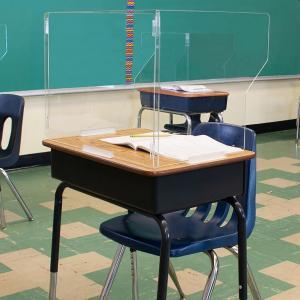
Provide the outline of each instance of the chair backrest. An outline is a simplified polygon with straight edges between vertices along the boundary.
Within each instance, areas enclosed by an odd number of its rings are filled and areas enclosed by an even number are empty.
[[[256,136],[255,132],[247,128],[223,123],[202,123],[193,128],[193,135],[200,135],[204,134],[209,136],[222,143],[233,146],[244,148],[255,152],[256,150]],[[246,167],[246,186],[244,195],[239,198],[239,200],[243,206],[246,214],[247,224],[247,237],[251,234],[255,224],[256,210],[256,159],[254,158],[247,162]],[[218,218],[219,223],[226,219],[229,209],[229,205],[224,202],[219,202],[214,213],[214,218]],[[208,205],[199,207],[199,213],[205,215],[209,214],[211,205],[209,203]]]
[[[9,94],[0,94],[0,147],[0,167],[4,168],[9,167],[15,164],[19,157],[20,146],[21,140],[22,126],[24,107],[24,101],[23,97],[15,95]],[[9,118],[11,118],[11,130],[8,145],[6,149],[2,149],[2,140],[4,125],[5,121]]]

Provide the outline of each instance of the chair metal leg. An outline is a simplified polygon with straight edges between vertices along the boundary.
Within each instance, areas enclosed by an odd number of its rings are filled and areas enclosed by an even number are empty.
[[[139,299],[138,292],[138,283],[137,266],[137,253],[135,249],[130,249],[131,266],[132,284],[132,298],[133,300],[137,300]]]
[[[205,252],[205,254],[207,254],[210,259],[211,265],[211,271],[209,275],[204,289],[202,298],[203,300],[207,300],[211,299],[212,292],[215,286],[218,274],[219,268],[219,262],[218,257],[215,251],[213,250],[210,250]]]
[[[11,190],[15,196],[20,205],[25,213],[29,221],[34,221],[33,216],[27,205],[18,192],[16,188],[10,179],[8,175],[4,169],[0,168],[0,171],[4,177],[4,178],[9,186]]]
[[[209,122],[218,122],[222,123],[224,122],[222,113],[212,112],[210,113]]]
[[[0,229],[5,229],[6,227],[6,221],[4,209],[4,205],[2,197],[2,189],[0,184]]]
[[[247,265],[247,280],[252,296],[254,300],[261,300],[262,298],[259,292],[254,276],[248,263]],[[226,248],[237,258],[238,258],[238,247],[236,246],[230,248]]]
[[[297,145],[299,140],[300,122],[300,100],[299,98],[298,107],[297,119],[296,124],[296,143]]]
[[[219,122],[224,123],[224,119],[222,113],[218,113]]]
[[[109,293],[111,289],[113,282],[115,278],[122,259],[126,247],[122,245],[119,245],[118,247],[114,258],[109,272],[102,290],[100,295],[99,300],[107,300],[108,298]]]
[[[171,261],[170,259],[169,264],[169,274],[176,287],[178,292],[180,296],[180,300],[185,300],[186,298],[186,297],[181,287],[176,274],[175,270]]]

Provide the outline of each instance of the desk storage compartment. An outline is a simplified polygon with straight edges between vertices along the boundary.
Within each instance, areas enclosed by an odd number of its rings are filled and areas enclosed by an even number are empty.
[[[120,206],[132,211],[138,211],[153,214],[160,214],[167,213],[196,206],[203,203],[214,202],[233,195],[241,195],[244,191],[244,179],[245,173],[244,169],[245,163],[241,162],[193,170],[161,176],[151,176],[141,173],[137,173],[127,170],[121,169],[113,165],[105,164],[81,157],[58,151],[52,149],[52,167],[51,169],[52,177],[65,182],[71,187],[85,193],[90,195]]]
[[[160,94],[160,109],[170,110],[172,111],[183,112],[189,114],[199,113],[222,112],[226,110],[227,104],[227,100],[228,96],[218,96],[196,97],[182,97]],[[140,93],[141,105],[144,107],[153,108],[153,93],[142,92]]]

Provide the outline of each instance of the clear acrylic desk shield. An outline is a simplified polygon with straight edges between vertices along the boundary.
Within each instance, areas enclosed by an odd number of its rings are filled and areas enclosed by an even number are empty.
[[[7,40],[7,28],[6,24],[0,24],[0,61],[2,61],[6,55],[7,53],[8,48],[7,45],[8,41]]]
[[[251,92],[255,87],[254,83],[267,64],[269,52],[269,32],[270,20],[268,15],[263,13],[212,11],[136,11],[121,11],[75,12],[54,12],[45,14],[45,85],[47,101],[46,117],[49,136],[113,134],[117,130],[140,127],[145,130],[147,136],[139,139],[149,139],[149,160],[154,168],[162,165],[160,146],[162,139],[170,138],[163,132],[166,127],[171,133],[192,134],[200,122],[221,121],[221,112],[225,122],[242,126],[247,125],[251,98]],[[211,108],[210,101],[214,91],[229,92],[227,102],[220,108],[217,100]],[[177,87],[193,88],[187,97],[174,97],[164,94]],[[203,103],[201,94],[197,99],[191,97],[195,91],[208,94]],[[202,91],[200,85],[205,85],[209,90]],[[246,144],[246,134],[244,134],[243,149]]]

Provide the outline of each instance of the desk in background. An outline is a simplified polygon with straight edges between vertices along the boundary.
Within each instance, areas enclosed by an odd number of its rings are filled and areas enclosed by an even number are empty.
[[[160,156],[160,167],[154,168],[149,153],[106,143],[98,139],[103,137],[134,134],[147,132],[142,129],[121,130],[112,135],[83,137],[78,136],[44,140],[43,144],[51,148],[52,160],[51,168],[52,176],[62,182],[57,188],[55,196],[51,260],[51,278],[49,300],[56,300],[56,289],[59,254],[59,246],[62,208],[62,195],[65,188],[69,187],[82,192],[102,199],[130,210],[152,217],[159,225],[162,237],[157,298],[161,300],[166,300],[170,243],[168,232],[168,225],[163,214],[196,206],[200,204],[227,198],[229,202],[233,207],[238,216],[239,275],[240,299],[247,299],[247,273],[245,217],[242,211],[234,205],[233,196],[243,194],[245,183],[245,162],[254,157],[255,153],[246,150],[209,162],[194,164],[189,164]],[[113,158],[103,157],[91,152],[85,151],[86,146],[97,147],[102,150],[109,151],[113,154]]]
[[[229,93],[216,91],[210,92],[187,92],[166,90],[162,89],[144,88],[137,89],[140,93],[141,105],[143,106],[139,109],[137,127],[140,128],[141,124],[142,114],[144,110],[154,110],[154,94],[160,94],[159,106],[156,102],[155,108],[159,107],[160,111],[170,114],[170,124],[166,124],[165,128],[170,131],[191,134],[194,127],[201,122],[200,119],[202,113],[210,113],[210,121],[221,122],[223,121],[221,114],[227,107],[227,101]],[[185,116],[186,124],[173,124],[173,114]]]

